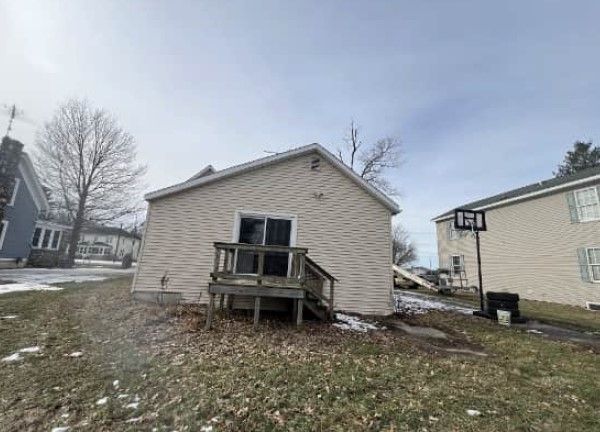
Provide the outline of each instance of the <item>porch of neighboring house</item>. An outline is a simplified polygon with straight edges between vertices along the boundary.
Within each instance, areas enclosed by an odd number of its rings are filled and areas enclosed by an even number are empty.
[[[233,308],[236,298],[253,298],[254,326],[258,326],[263,299],[279,299],[292,304],[292,318],[299,326],[302,322],[305,309],[321,320],[333,320],[334,288],[337,279],[311,259],[306,248],[268,244],[230,243],[215,242],[214,247],[214,263],[208,288],[209,298],[206,321],[206,329],[211,329],[216,303],[216,297],[219,296],[219,310],[230,312]]]

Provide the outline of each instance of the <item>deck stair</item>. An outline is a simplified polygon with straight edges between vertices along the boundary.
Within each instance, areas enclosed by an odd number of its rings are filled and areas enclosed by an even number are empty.
[[[334,319],[334,289],[337,279],[308,256],[308,249],[296,247],[215,242],[214,246],[215,250],[213,269],[208,289],[209,301],[207,313],[206,328],[211,329],[217,295],[219,298],[219,309],[232,310],[235,296],[254,297],[254,326],[258,325],[262,298],[279,298],[290,299],[293,304],[293,317],[298,325],[302,324],[304,309],[308,310],[316,317],[325,321]],[[288,257],[288,264],[284,275],[270,274],[265,262],[274,255]],[[255,273],[239,273],[235,267],[241,253],[255,263]]]

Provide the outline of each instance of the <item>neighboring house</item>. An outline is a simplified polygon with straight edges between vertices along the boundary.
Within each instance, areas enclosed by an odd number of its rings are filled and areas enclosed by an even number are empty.
[[[127,254],[131,254],[133,260],[137,260],[141,244],[141,236],[135,232],[130,232],[118,227],[96,225],[84,227],[81,232],[76,255],[80,258],[107,259],[120,259]]]
[[[185,300],[206,303],[209,296],[207,292],[218,247],[214,242],[232,242],[231,251],[241,244],[250,252],[237,251],[234,255],[225,254],[225,268],[232,268],[230,276],[256,274],[261,257],[250,249],[256,244],[255,250],[278,248],[279,252],[267,252],[264,258],[265,275],[284,278],[297,269],[292,260],[295,252],[303,253],[302,248],[307,248],[307,259],[318,265],[310,267],[319,274],[323,268],[336,278],[334,305],[336,309],[366,314],[383,315],[393,313],[392,291],[393,283],[391,248],[391,216],[399,212],[397,204],[361,178],[320,145],[312,144],[219,171],[209,167],[185,182],[147,194],[145,198],[149,202],[142,249],[132,289],[133,293],[165,289],[181,291]],[[241,299],[234,307],[244,307]]]
[[[22,149],[23,145],[17,141],[4,137],[2,141],[3,151],[11,153],[20,160],[14,173],[14,180],[11,197],[4,208],[4,216],[0,224],[0,267],[21,267],[26,265],[33,250],[37,248],[39,252],[57,250],[64,232],[68,227],[44,220],[41,216],[49,210],[49,205],[44,191],[38,178],[30,158]],[[3,153],[4,157],[8,153]]]
[[[481,232],[481,251],[483,286],[485,291],[504,291],[517,292],[524,298],[583,306],[588,302],[600,302],[600,166],[566,177],[554,178],[463,205],[458,207],[486,211],[487,232]],[[453,230],[453,210],[435,218],[438,243],[439,265],[449,269],[455,285],[461,282],[467,286],[478,285],[475,249],[475,241],[471,233]]]
[[[408,268],[408,271],[415,275],[420,276],[428,274],[431,270],[428,268],[421,266],[413,266]]]

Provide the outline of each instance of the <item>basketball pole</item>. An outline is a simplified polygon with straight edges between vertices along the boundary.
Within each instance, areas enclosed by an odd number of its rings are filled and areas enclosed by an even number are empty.
[[[477,258],[478,272],[479,288],[480,304],[480,308],[482,312],[485,310],[484,305],[483,287],[482,282],[481,258],[480,253],[480,240],[479,231],[475,229],[476,245]]]

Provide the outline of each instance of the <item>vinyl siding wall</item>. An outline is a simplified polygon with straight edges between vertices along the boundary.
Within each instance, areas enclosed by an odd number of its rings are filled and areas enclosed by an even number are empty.
[[[297,217],[297,247],[307,247],[309,256],[340,280],[336,285],[335,304],[337,309],[367,314],[382,315],[392,313],[391,228],[391,212],[337,169],[321,158],[319,171],[310,170],[310,163],[316,154],[302,156],[150,202],[142,249],[133,290],[160,290],[160,280],[166,273],[169,277],[168,288],[183,291],[187,300],[207,301],[207,289],[214,256],[213,241],[232,241],[235,216],[237,210],[293,215]]]
[[[24,264],[29,255],[31,242],[38,211],[32,196],[21,173],[21,165],[16,176],[20,181],[15,199],[14,206],[5,206],[5,215],[4,219],[9,221],[8,227],[0,253],[0,267],[13,266],[15,258],[22,258]]]
[[[488,232],[481,233],[481,246],[483,285],[485,291],[507,291],[519,293],[523,298],[584,306],[586,301],[600,302],[600,284],[582,280],[577,252],[578,248],[600,247],[600,221],[572,223],[566,195],[567,191],[549,195],[489,210],[486,214]],[[449,240],[448,225],[451,221],[447,220],[436,223],[440,267],[450,268],[450,255],[463,255],[469,285],[478,285],[474,237],[469,233],[457,240]]]

